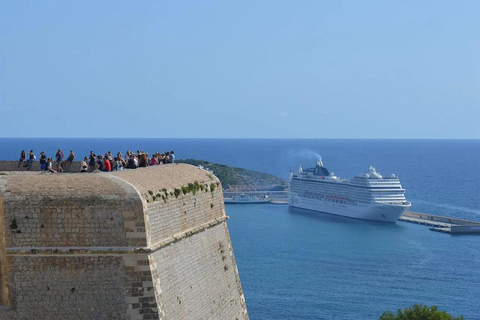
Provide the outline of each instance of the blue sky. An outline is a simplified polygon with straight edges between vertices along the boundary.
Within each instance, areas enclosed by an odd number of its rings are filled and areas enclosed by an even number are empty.
[[[84,137],[281,138],[480,138],[480,1],[271,1],[80,1],[1,1],[0,6],[0,137]]]

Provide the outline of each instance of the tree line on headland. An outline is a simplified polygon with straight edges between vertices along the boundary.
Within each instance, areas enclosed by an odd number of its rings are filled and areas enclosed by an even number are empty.
[[[218,177],[223,186],[224,191],[283,191],[288,188],[288,182],[282,178],[272,175],[242,168],[236,168],[221,164],[218,164],[207,161],[191,159],[187,159],[185,160],[177,160],[176,163],[184,163],[196,166],[200,166],[204,168],[213,171],[213,174]]]

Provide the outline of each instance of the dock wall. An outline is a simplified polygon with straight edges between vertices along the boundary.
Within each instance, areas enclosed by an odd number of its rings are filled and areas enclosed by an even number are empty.
[[[471,226],[453,226],[452,225],[450,234],[476,234],[480,233],[480,223],[479,225]]]
[[[480,226],[480,222],[476,222],[467,220],[448,217],[441,216],[430,214],[414,212],[410,211],[406,211],[404,214],[405,217],[408,217],[417,219],[443,223],[448,224],[452,224],[460,226],[465,225],[476,225]]]

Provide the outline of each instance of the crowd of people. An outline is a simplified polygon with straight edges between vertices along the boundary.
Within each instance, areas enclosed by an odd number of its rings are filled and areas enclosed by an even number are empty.
[[[106,172],[117,171],[125,169],[135,169],[139,167],[143,167],[166,164],[175,162],[175,155],[173,151],[163,153],[155,152],[151,157],[144,151],[137,150],[136,154],[135,152],[127,151],[124,157],[120,151],[115,156],[109,151],[103,155],[97,155],[91,150],[89,156],[85,156],[80,163],[80,172],[91,172],[98,170]],[[75,154],[72,149],[66,158],[63,151],[58,148],[55,158],[47,157],[43,150],[40,154],[39,160],[40,166],[40,170],[52,173],[66,172],[70,172],[72,163],[76,158]],[[28,170],[32,170],[32,163],[38,159],[31,149],[27,154],[23,149],[18,162],[18,168],[22,165]]]

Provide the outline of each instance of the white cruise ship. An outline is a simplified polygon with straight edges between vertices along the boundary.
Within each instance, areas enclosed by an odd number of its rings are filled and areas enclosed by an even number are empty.
[[[311,210],[358,219],[388,222],[395,222],[412,204],[405,199],[405,189],[402,189],[399,179],[394,175],[383,177],[371,166],[369,173],[354,177],[350,179],[342,179],[329,172],[323,165],[322,161],[318,161],[315,168],[304,170],[300,167],[299,172],[290,174],[289,205],[293,207]]]

